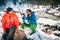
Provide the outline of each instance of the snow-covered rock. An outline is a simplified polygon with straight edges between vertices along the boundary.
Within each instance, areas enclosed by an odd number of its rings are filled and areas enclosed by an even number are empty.
[[[46,24],[50,25],[54,25],[58,22],[57,21],[50,19],[44,18],[40,18],[36,21],[39,23],[43,23],[44,25],[48,25]]]
[[[54,15],[56,16],[60,16],[60,12],[55,12]]]
[[[54,13],[57,12],[60,7],[54,9],[51,9],[53,8],[49,9],[50,10],[46,12],[50,13]]]

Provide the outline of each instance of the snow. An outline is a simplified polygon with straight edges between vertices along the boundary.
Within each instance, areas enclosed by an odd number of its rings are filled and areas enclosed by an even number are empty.
[[[55,36],[53,33],[49,35],[41,30],[42,26],[41,26],[37,28],[38,34],[40,36],[41,40],[59,40],[59,37]]]
[[[60,16],[60,12],[55,12],[54,15],[56,16]]]
[[[3,34],[3,30],[0,26],[0,40],[1,40]]]
[[[20,7],[18,3],[17,2],[18,5],[14,6],[12,3],[10,4],[7,3],[8,6],[6,6],[6,8],[9,7],[11,7],[16,11],[17,11],[19,12],[15,14],[18,16],[19,20],[19,22],[23,23],[22,18],[22,14],[21,16],[20,11],[21,13],[25,13],[26,9],[30,9],[35,12],[36,12],[36,15],[39,16],[39,13],[43,13],[41,15],[43,14],[46,15],[44,14],[47,10],[46,5],[45,7],[43,6],[39,6],[39,9],[36,9],[35,7],[35,9],[31,7],[28,7],[28,3],[27,6],[25,3],[24,6],[22,4]],[[26,36],[31,39],[38,40],[52,40],[57,39],[59,38],[53,35],[54,34],[49,35],[43,32],[42,29],[44,29],[43,26],[42,26],[38,24],[37,29],[36,28],[37,32],[32,35],[28,35],[31,33],[31,30],[27,28],[25,30],[24,28]],[[43,23],[44,25],[48,25],[46,24],[50,25],[54,25],[58,22],[56,21],[51,19],[45,18],[41,18],[41,17],[38,19],[37,20],[38,23]],[[56,13],[53,15],[59,15],[60,15],[59,13],[60,13],[60,11],[58,14],[56,12],[58,11],[56,11],[58,8],[54,9],[51,9],[47,12],[50,13]],[[0,12],[1,13],[3,14],[0,16],[0,26],[1,27],[2,27],[1,24],[2,26],[1,21],[2,17],[4,13],[5,12]],[[0,29],[0,31],[1,29],[0,34],[2,38],[3,31],[2,28],[1,28]],[[11,4],[12,4],[12,5],[11,6]],[[36,5],[36,7],[37,7],[37,6]],[[40,27],[40,28],[39,29],[39,27]],[[38,37],[38,35],[39,35],[39,36]],[[54,37],[53,38],[53,36],[54,36]]]
[[[51,8],[48,12],[49,13],[55,13],[56,11],[56,10]]]
[[[51,36],[49,37],[53,39],[51,40],[59,40],[59,37],[58,37],[53,34],[48,35]]]
[[[26,35],[28,35],[32,33],[32,30],[29,28],[25,28],[24,30]]]
[[[46,24],[50,25],[54,25],[58,22],[57,21],[50,19],[44,18],[40,18],[37,20],[38,23],[42,23],[46,25]]]
[[[60,33],[60,31],[55,31],[52,33],[58,33],[56,34]]]
[[[46,12],[50,13],[54,13],[58,12],[58,10],[60,7],[58,7],[54,9],[52,8],[50,8],[49,11]]]
[[[39,8],[35,8],[35,9],[30,8],[31,10],[36,12],[37,11],[42,12],[46,12],[47,10],[46,5],[45,7],[40,5],[40,7]]]
[[[20,13],[16,13],[17,17],[18,15],[19,22],[23,23],[22,16]]]

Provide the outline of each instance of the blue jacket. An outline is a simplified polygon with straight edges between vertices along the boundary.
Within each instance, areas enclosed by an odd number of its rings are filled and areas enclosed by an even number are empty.
[[[37,27],[37,24],[36,17],[34,12],[33,11],[30,17],[28,16],[26,17],[24,13],[23,21],[24,23],[24,20],[28,20],[29,24],[35,24]]]

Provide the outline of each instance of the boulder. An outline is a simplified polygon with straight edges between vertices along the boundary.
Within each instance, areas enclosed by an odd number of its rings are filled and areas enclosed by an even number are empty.
[[[27,38],[25,32],[22,30],[16,30],[14,36],[14,40],[27,40]]]

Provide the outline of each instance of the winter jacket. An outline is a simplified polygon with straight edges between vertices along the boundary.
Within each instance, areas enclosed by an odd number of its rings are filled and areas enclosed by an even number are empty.
[[[11,14],[11,15],[6,12],[2,18],[2,26],[4,31],[6,31],[7,28],[11,28],[12,26],[16,26],[16,28],[18,28],[19,22],[17,15],[14,13]]]
[[[24,13],[23,21],[24,23],[24,20],[28,20],[29,24],[35,24],[37,27],[37,24],[36,17],[34,12],[33,11],[30,17],[28,16],[26,17]]]

